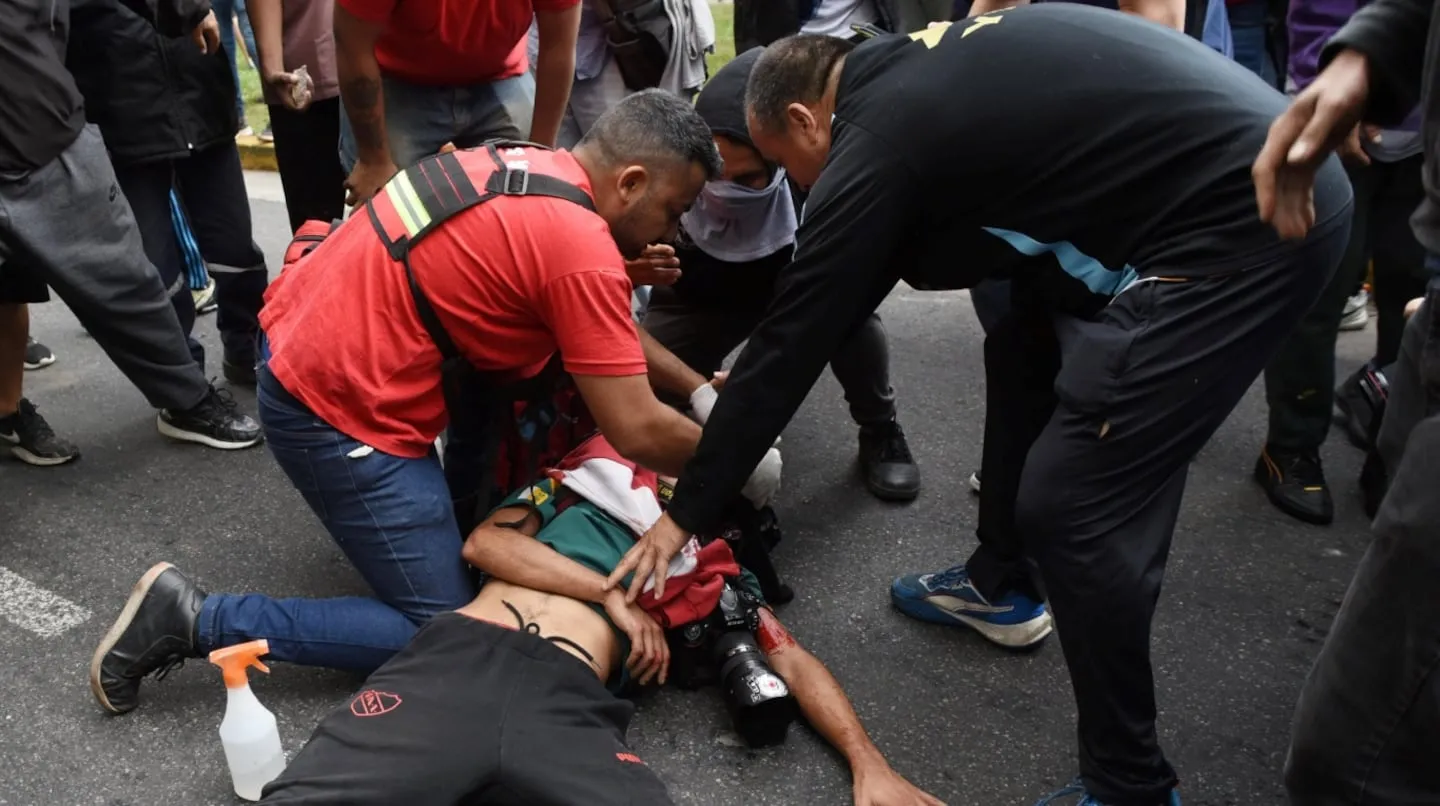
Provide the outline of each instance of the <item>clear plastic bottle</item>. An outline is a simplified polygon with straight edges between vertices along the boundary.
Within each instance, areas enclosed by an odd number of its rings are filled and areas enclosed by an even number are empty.
[[[258,659],[268,653],[268,643],[265,639],[216,650],[210,654],[209,661],[222,669],[227,689],[227,706],[219,732],[236,795],[247,801],[259,801],[264,786],[279,776],[285,768],[286,760],[280,740],[276,717],[257,700],[248,683],[248,668],[253,666],[268,674],[269,669]]]

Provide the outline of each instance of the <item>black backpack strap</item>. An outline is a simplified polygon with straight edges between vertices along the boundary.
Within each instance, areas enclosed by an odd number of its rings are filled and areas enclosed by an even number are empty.
[[[549,175],[531,173],[527,167],[505,162],[498,150],[510,144],[493,141],[485,146],[497,167],[487,181],[485,188],[487,196],[503,195],[512,196],[540,196],[556,198],[572,202],[592,212],[597,211],[590,195],[576,185]]]

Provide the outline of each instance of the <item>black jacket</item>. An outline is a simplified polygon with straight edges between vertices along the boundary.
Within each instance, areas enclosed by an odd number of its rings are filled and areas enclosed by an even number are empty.
[[[123,165],[184,157],[193,151],[233,138],[238,128],[235,82],[223,48],[204,55],[188,35],[210,11],[208,0],[73,0],[67,64],[84,98],[87,120],[100,127],[114,164]]]
[[[1423,114],[1422,136],[1425,158],[1423,174],[1426,197],[1411,221],[1417,238],[1431,253],[1440,253],[1440,96],[1436,73],[1440,68],[1440,15],[1434,14],[1434,0],[1376,0],[1360,10],[1329,42],[1321,55],[1322,67],[1341,50],[1349,48],[1365,54],[1370,64],[1370,85],[1365,120],[1382,125],[1394,125],[1402,121],[1419,101]]]

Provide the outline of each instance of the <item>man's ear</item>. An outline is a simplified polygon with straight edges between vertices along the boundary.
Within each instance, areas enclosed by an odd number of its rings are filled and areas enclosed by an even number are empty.
[[[817,122],[810,108],[803,104],[796,102],[788,105],[786,109],[786,118],[790,127],[792,127],[807,140],[813,140]]]
[[[628,204],[644,196],[646,192],[650,178],[646,169],[639,165],[631,165],[621,170],[616,179],[617,192],[622,202]]]

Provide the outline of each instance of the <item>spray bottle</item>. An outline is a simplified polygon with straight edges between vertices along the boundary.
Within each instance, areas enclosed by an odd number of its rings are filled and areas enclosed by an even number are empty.
[[[275,716],[258,701],[248,685],[248,667],[253,666],[266,673],[270,670],[258,659],[268,653],[268,641],[257,640],[216,650],[209,654],[209,661],[222,669],[228,697],[226,710],[219,732],[236,794],[246,801],[259,801],[264,786],[279,776],[286,765]]]

